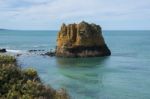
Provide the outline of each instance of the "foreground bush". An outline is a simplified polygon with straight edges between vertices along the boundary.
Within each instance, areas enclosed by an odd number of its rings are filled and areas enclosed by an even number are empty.
[[[0,55],[0,64],[15,64],[16,62],[16,61],[15,57],[12,56]]]
[[[0,99],[2,98],[3,99],[69,99],[69,97],[64,89],[57,91],[50,87],[43,85],[39,78],[37,73],[34,69],[30,69],[22,70],[16,65],[16,59],[14,57],[10,56],[0,56]]]

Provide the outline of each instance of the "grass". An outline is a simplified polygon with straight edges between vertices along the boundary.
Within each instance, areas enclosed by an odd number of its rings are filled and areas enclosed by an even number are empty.
[[[50,87],[43,84],[40,79],[37,72],[33,69],[32,68],[23,70],[16,64],[17,62],[17,60],[12,56],[4,56],[0,55],[0,99],[2,98],[3,99],[69,99],[69,97],[65,90],[63,89],[61,89],[57,91]]]

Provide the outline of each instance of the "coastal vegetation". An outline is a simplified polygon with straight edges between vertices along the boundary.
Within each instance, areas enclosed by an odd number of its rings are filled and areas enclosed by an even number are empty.
[[[17,61],[15,57],[11,56],[4,55],[0,55],[0,99],[69,99],[69,96],[64,89],[61,89],[57,91],[52,88],[49,86],[44,85],[40,79],[36,70],[32,69],[33,68],[22,70],[20,66],[17,65]]]

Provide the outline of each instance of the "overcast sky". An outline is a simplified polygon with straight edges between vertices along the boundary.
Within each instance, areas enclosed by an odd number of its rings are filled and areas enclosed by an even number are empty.
[[[22,29],[35,30],[39,29],[44,30],[58,30],[60,26],[63,22],[66,23],[70,23],[77,22],[77,23],[83,20],[92,23],[92,22],[101,25],[104,31],[105,30],[150,30],[150,0],[0,0],[0,28],[15,29]]]

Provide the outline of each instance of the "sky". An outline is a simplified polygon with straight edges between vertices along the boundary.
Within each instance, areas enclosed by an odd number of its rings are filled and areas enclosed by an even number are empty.
[[[67,23],[65,24],[74,23],[78,23],[84,20],[90,23],[95,23],[101,26],[103,30],[150,30],[150,0],[0,0],[0,28],[10,29],[29,30],[59,30],[60,27],[62,23]]]

